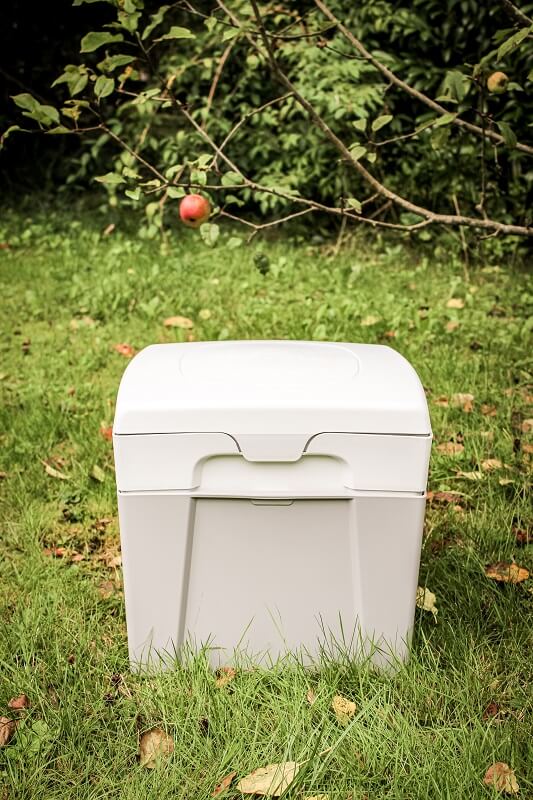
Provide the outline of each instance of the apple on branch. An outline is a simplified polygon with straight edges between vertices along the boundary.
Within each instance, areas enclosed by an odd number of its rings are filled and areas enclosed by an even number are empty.
[[[181,219],[184,224],[189,227],[196,228],[200,227],[209,218],[211,211],[211,207],[208,199],[198,194],[188,194],[180,201],[179,214]]]

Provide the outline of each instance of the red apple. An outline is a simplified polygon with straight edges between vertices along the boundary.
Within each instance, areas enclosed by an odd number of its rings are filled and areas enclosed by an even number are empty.
[[[181,199],[179,210],[180,217],[183,223],[188,227],[197,228],[203,224],[209,217],[211,210],[209,201],[204,197],[198,194],[190,194]]]

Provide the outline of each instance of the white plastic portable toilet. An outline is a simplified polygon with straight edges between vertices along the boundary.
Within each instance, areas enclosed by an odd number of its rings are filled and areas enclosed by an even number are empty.
[[[426,398],[417,373],[401,355],[386,346],[286,341],[237,341],[154,345],[143,350],[127,366],[118,394],[113,434],[123,561],[129,650],[132,667],[161,663],[187,649],[207,648],[214,667],[244,657],[255,663],[268,663],[289,652],[308,662],[347,653],[357,655],[373,649],[375,663],[406,657],[413,624],[431,436]]]

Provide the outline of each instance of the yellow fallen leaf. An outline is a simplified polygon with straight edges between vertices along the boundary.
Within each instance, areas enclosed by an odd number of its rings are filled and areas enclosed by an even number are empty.
[[[451,298],[446,302],[446,307],[452,309],[463,309],[465,304],[463,299],[459,298]]]
[[[470,480],[474,481],[483,479],[483,473],[479,471],[462,471],[460,470],[456,472],[457,477],[464,478],[462,479]]]
[[[469,413],[473,411],[473,407],[474,395],[467,393],[457,393],[451,396],[452,404],[455,407],[461,408],[464,412]]]
[[[168,757],[174,751],[174,744],[173,739],[160,728],[154,728],[147,731],[140,736],[139,747],[140,765],[150,769],[155,768],[158,762],[164,757]]]
[[[528,433],[532,431],[533,431],[533,418],[523,419],[521,426],[521,429],[523,433]]]
[[[529,578],[529,571],[513,562],[497,562],[489,565],[485,569],[485,575],[489,578],[496,581],[514,584],[521,583]]]
[[[236,671],[233,667],[225,666],[218,669],[216,673],[216,679],[215,684],[217,688],[222,688],[224,687],[233,680],[236,674]]]
[[[361,326],[372,326],[378,323],[381,319],[381,317],[374,315],[368,315],[361,320]]]
[[[306,696],[307,702],[311,705],[313,705],[316,700],[316,695],[315,691],[311,688],[307,692]]]
[[[481,468],[485,471],[489,471],[501,469],[503,465],[501,461],[495,457],[491,459],[486,459],[481,462]]]
[[[163,323],[165,327],[176,327],[184,329],[189,329],[193,328],[194,324],[192,320],[188,318],[178,315],[166,318]]]
[[[437,451],[445,455],[452,456],[458,456],[464,452],[464,447],[462,444],[454,442],[445,442],[437,445]]]
[[[519,786],[514,771],[504,762],[495,762],[486,771],[483,781],[485,785],[492,787],[497,791],[508,794],[517,794],[519,791]]]
[[[69,476],[66,475],[60,471],[51,466],[50,464],[45,461],[41,459],[41,463],[42,463],[45,469],[46,474],[54,478],[64,480],[70,480]]]
[[[481,412],[484,416],[488,416],[492,417],[497,415],[497,407],[493,405],[487,404],[482,404],[481,408]]]
[[[500,478],[498,482],[500,486],[506,486],[510,484],[514,483],[513,479],[507,478]]]
[[[336,695],[333,699],[331,705],[337,719],[342,725],[348,725],[355,713],[357,708],[355,703],[340,695]]]
[[[446,331],[450,333],[454,331],[460,327],[460,322],[458,321],[453,320],[448,322],[447,323],[445,327]]]
[[[416,606],[424,610],[432,613],[436,622],[438,610],[435,604],[436,599],[436,595],[427,588],[419,587],[418,586],[416,594]]]
[[[255,794],[263,796],[268,795],[268,796],[279,797],[289,786],[296,776],[300,768],[300,763],[290,761],[276,764],[271,764],[257,769],[239,781],[236,788],[244,794]]]

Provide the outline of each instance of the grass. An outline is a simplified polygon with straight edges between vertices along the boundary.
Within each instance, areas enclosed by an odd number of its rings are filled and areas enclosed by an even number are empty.
[[[531,440],[523,421],[531,416],[530,305],[527,276],[516,268],[478,266],[466,282],[461,265],[383,242],[330,257],[318,246],[287,241],[231,250],[223,242],[210,251],[192,231],[173,236],[167,254],[120,229],[104,237],[105,219],[74,211],[26,218],[20,212],[5,211],[0,239],[12,246],[0,251],[2,290],[1,338],[2,452],[0,570],[0,716],[11,697],[25,692],[32,703],[11,744],[0,750],[0,797],[39,800],[61,798],[209,798],[220,778],[235,770],[239,777],[270,762],[310,759],[287,796],[343,798],[488,798],[496,793],[482,784],[485,771],[495,761],[505,761],[516,771],[521,797],[533,797],[533,727],[531,722],[532,582],[502,586],[485,577],[484,564],[511,559],[533,571],[532,547],[518,547],[515,530],[531,524],[527,485]],[[429,504],[419,582],[437,594],[438,622],[428,612],[417,611],[412,659],[393,679],[352,663],[327,664],[315,671],[283,667],[239,673],[225,689],[219,689],[203,658],[157,677],[129,675],[120,570],[114,566],[118,540],[111,446],[98,430],[112,423],[115,392],[127,361],[112,345],[125,342],[138,349],[148,344],[186,338],[187,331],[164,328],[162,320],[177,313],[193,319],[196,339],[243,338],[323,339],[390,343],[414,363],[427,390],[435,437],[429,488],[460,493],[459,501]],[[175,739],[175,754],[153,771],[137,763],[138,734],[158,724]],[[338,724],[330,708],[336,692],[356,702],[357,713],[347,728]],[[471,413],[442,400],[460,392],[475,395]],[[438,443],[463,442],[463,455],[453,458],[437,451]],[[252,260],[259,251],[269,256],[270,274],[262,276]],[[62,481],[45,473],[44,460],[70,478]],[[482,470],[482,461],[491,458],[503,462],[501,469]],[[464,300],[464,308],[448,308],[451,297]],[[474,481],[457,475],[457,470],[482,476]],[[233,784],[223,797],[240,798]],[[305,697],[310,687],[317,695],[311,706]]]

